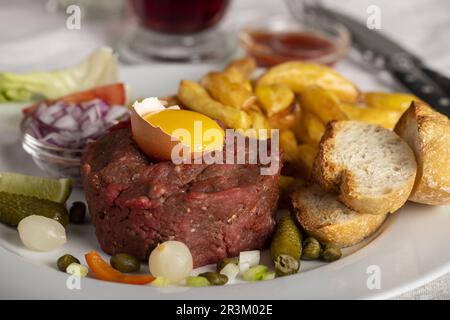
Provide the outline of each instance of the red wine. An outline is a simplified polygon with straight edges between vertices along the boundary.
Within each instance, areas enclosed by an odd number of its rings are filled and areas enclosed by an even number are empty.
[[[230,0],[131,0],[135,15],[139,18],[140,24],[144,27],[158,32],[174,34],[184,34],[200,32],[205,30],[215,25],[223,17]]]

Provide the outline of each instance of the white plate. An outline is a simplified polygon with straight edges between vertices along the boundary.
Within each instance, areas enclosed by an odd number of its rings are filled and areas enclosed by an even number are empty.
[[[340,299],[389,298],[415,288],[442,275],[450,270],[450,207],[433,207],[409,204],[389,218],[377,234],[360,245],[346,250],[344,258],[331,264],[315,262],[302,262],[302,272],[296,275],[257,283],[243,283],[221,287],[195,288],[178,287],[159,289],[148,286],[136,286],[110,283],[88,278],[82,279],[80,290],[69,290],[66,286],[67,275],[56,270],[55,261],[61,254],[70,253],[82,258],[83,254],[93,249],[101,251],[95,238],[93,225],[69,226],[68,231],[68,242],[62,249],[49,253],[37,253],[26,250],[21,244],[15,229],[0,225],[0,298],[116,299]],[[197,79],[212,66],[154,65],[122,68],[122,78],[132,86],[134,96],[164,95],[176,92],[180,78]],[[0,105],[0,170],[20,172],[30,174],[41,174],[30,158],[22,149],[18,127],[20,116],[20,105]],[[382,88],[371,77],[349,65],[343,64],[341,69],[365,89]],[[380,289],[368,286],[374,271],[380,276]],[[76,190],[69,201],[84,199],[81,190]]]

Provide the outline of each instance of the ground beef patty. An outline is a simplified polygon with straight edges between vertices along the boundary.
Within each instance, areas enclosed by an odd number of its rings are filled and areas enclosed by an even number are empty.
[[[275,225],[274,215],[278,198],[278,186],[279,174],[269,176],[260,175],[260,165],[250,164],[233,165],[229,164],[207,164],[176,165],[169,161],[153,163],[138,149],[132,139],[130,128],[113,130],[89,146],[82,160],[82,177],[88,205],[98,240],[103,250],[109,254],[128,253],[145,260],[151,251],[157,244],[167,240],[178,240],[183,242],[190,248],[196,267],[216,262],[225,257],[238,255],[240,251],[263,248],[267,245]]]

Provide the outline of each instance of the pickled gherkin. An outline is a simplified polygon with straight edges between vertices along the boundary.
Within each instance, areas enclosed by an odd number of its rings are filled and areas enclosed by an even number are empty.
[[[295,222],[290,215],[287,215],[282,217],[279,221],[271,244],[270,251],[271,258],[274,263],[276,274],[282,276],[295,273],[299,270],[300,264],[300,259],[302,252],[302,236],[300,231],[297,227]]]
[[[0,222],[16,227],[23,218],[32,215],[38,215],[53,219],[59,222],[65,227],[69,221],[69,216],[66,208],[63,204],[44,199],[40,199],[32,196],[26,196],[17,194],[13,194],[5,192],[0,192]]]

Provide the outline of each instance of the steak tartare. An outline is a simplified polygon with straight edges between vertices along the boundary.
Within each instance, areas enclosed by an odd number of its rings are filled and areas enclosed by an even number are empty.
[[[236,256],[242,251],[262,248],[267,245],[275,226],[274,218],[278,197],[279,170],[276,175],[260,175],[261,166],[257,164],[189,164],[175,165],[171,161],[153,162],[140,151],[134,142],[129,128],[120,128],[110,132],[89,146],[82,160],[82,173],[84,188],[91,217],[96,229],[96,235],[103,250],[108,254],[127,253],[145,260],[157,244],[169,240],[183,241],[189,248],[192,254],[195,267],[217,262],[226,257]]]

